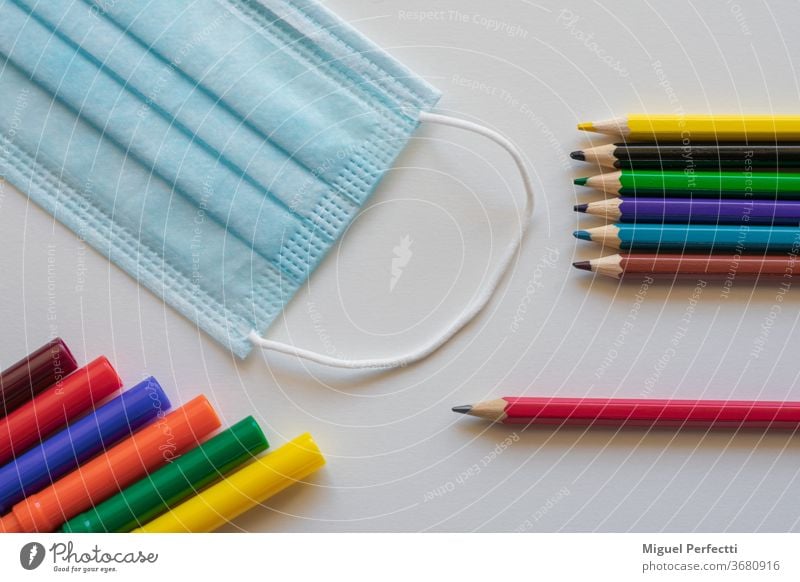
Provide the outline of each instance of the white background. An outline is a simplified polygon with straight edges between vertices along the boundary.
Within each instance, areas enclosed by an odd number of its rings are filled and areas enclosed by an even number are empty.
[[[158,378],[176,403],[206,392],[229,424],[254,413],[275,445],[310,430],[330,461],[307,485],[283,493],[230,525],[227,531],[514,531],[798,531],[798,440],[786,434],[683,433],[634,431],[531,430],[521,433],[451,414],[450,406],[508,395],[798,399],[797,288],[775,309],[778,284],[739,281],[727,296],[719,283],[709,283],[692,306],[695,282],[651,286],[634,320],[629,318],[640,283],[619,284],[572,270],[570,262],[608,254],[571,236],[572,229],[595,223],[572,213],[571,206],[599,195],[572,187],[571,179],[594,170],[567,157],[569,151],[590,144],[574,123],[632,112],[797,113],[800,90],[794,60],[800,55],[799,6],[785,2],[565,3],[558,3],[406,0],[397,2],[334,0],[328,6],[444,92],[441,110],[486,124],[508,135],[526,154],[537,186],[537,212],[515,268],[484,315],[426,362],[395,372],[344,372],[306,365],[284,356],[255,354],[240,362],[6,184],[0,202],[1,365],[8,365],[56,333],[64,337],[82,362],[106,353],[130,386],[149,373]],[[423,126],[358,220],[268,335],[307,347],[354,357],[389,355],[410,348],[442,327],[467,303],[518,224],[521,188],[509,159],[491,143],[455,130]],[[390,293],[392,250],[408,234],[413,257]],[[434,20],[419,21],[420,12],[445,11]],[[511,435],[511,446],[495,448]]]

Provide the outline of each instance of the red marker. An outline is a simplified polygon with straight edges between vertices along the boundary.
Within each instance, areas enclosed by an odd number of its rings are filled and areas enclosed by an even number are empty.
[[[800,427],[800,402],[768,401],[628,399],[584,398],[509,397],[470,405],[453,407],[453,411],[507,424],[571,426],[623,426],[681,428],[745,428],[768,429],[776,428],[793,429]]]
[[[121,387],[122,383],[116,372],[106,358],[101,356],[82,368],[74,372],[4,418],[0,419],[0,466],[30,447],[41,442],[46,437],[98,403]]]

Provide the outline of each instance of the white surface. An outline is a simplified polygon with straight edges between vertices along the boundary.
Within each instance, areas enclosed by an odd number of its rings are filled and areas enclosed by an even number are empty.
[[[537,215],[514,272],[484,315],[432,358],[416,366],[390,373],[333,371],[276,356],[238,361],[6,184],[0,201],[1,364],[8,364],[56,333],[67,339],[82,362],[105,352],[130,385],[149,373],[155,375],[178,403],[200,393],[210,394],[229,424],[252,412],[263,422],[274,446],[304,431],[313,432],[330,462],[308,485],[292,488],[227,528],[255,531],[425,530],[636,531],[798,531],[798,439],[785,435],[533,430],[517,434],[450,413],[449,407],[506,394],[800,399],[796,350],[799,291],[792,288],[773,317],[778,285],[739,281],[727,297],[717,282],[708,284],[693,307],[694,284],[651,286],[635,319],[628,319],[640,285],[601,281],[571,269],[570,262],[600,255],[599,249],[570,237],[575,226],[595,223],[572,214],[571,205],[598,195],[571,187],[571,178],[594,170],[566,158],[569,151],[589,144],[574,123],[632,112],[796,112],[800,90],[794,60],[800,51],[796,28],[800,7],[789,3],[571,3],[572,20],[557,3],[457,1],[333,2],[331,8],[445,92],[441,110],[490,125],[509,136],[527,154],[538,190]],[[357,357],[387,355],[414,345],[453,317],[475,291],[514,226],[521,194],[510,160],[494,145],[456,130],[425,126],[357,221],[270,334],[305,346]],[[392,250],[408,234],[413,256],[390,293]],[[436,20],[418,21],[413,13],[443,11]],[[495,447],[512,434],[518,440],[494,456]]]

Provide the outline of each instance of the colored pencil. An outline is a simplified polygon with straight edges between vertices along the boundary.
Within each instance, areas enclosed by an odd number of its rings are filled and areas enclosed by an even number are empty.
[[[800,251],[800,227],[734,226],[655,224],[630,224],[619,223],[590,229],[575,231],[574,236],[579,239],[593,241],[625,250],[702,251],[714,252],[733,251],[739,253],[768,252],[788,252],[796,254]]]
[[[723,195],[740,198],[781,198],[800,199],[800,172],[689,172],[670,170],[661,171],[653,170],[620,170],[594,176],[574,179],[575,184],[596,188],[611,194],[636,195],[662,195],[695,196]]]
[[[575,211],[606,218],[613,221],[632,222],[734,224],[773,225],[800,225],[800,200],[786,201],[723,199],[622,197],[602,200],[573,206]]]
[[[684,144],[679,142],[616,143],[598,146],[572,152],[570,155],[573,159],[595,163],[603,167],[619,169],[668,169],[672,168],[729,169],[746,170],[752,168],[800,167],[800,143],[717,143],[713,142]]]
[[[672,428],[754,428],[761,429],[774,428],[795,429],[800,427],[800,402],[766,401],[637,399],[523,397],[505,397],[499,399],[471,405],[453,407],[452,411],[506,424],[573,426],[630,426]]]
[[[744,141],[748,140],[777,141],[796,141],[800,139],[800,116],[788,115],[650,115],[634,114],[624,117],[594,122],[581,123],[577,126],[579,130],[619,136],[632,140],[670,140],[683,142],[687,140],[698,141]]]
[[[787,254],[779,255],[728,255],[648,253],[622,253],[586,261],[573,262],[574,267],[617,279],[632,275],[694,276],[728,276],[732,274],[736,276],[760,277],[791,276],[796,270],[800,270],[800,260]]]

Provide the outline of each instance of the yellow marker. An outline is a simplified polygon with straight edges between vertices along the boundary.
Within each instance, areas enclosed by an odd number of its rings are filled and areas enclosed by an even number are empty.
[[[210,532],[215,530],[296,482],[303,479],[323,466],[325,460],[310,434],[305,433],[269,454],[262,457],[169,511],[138,529],[134,533]]]
[[[658,139],[676,141],[690,140],[697,141],[739,141],[745,139],[752,140],[783,141],[800,139],[800,116],[796,115],[652,115],[634,114],[619,118],[578,124],[578,130],[588,131],[624,137],[633,140],[647,140]]]

